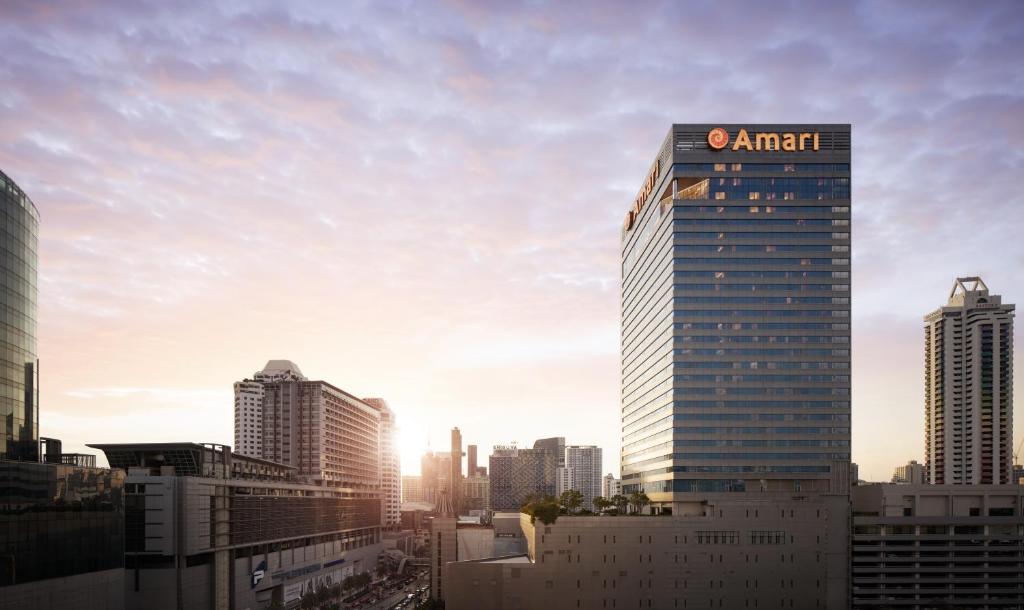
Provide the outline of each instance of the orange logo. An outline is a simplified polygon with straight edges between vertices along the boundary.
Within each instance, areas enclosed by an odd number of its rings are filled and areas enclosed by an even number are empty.
[[[714,128],[707,134],[707,141],[711,148],[718,150],[722,149],[729,143],[729,134],[722,128]]]

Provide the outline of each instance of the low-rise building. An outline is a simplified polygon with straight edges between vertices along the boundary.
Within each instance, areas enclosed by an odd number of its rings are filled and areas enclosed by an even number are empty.
[[[853,488],[852,577],[852,603],[854,608],[1023,608],[1024,603],[1024,487],[1017,485],[926,485],[867,484]]]
[[[229,447],[189,443],[146,443],[89,445],[105,452],[111,467],[125,470],[125,531],[126,607],[130,610],[208,610],[227,608],[260,609],[296,605],[305,593],[343,581],[347,577],[375,568],[381,545],[382,508],[379,491],[316,485],[296,479],[296,468],[265,460],[232,454]]]
[[[11,610],[72,608],[84,610],[120,610],[124,608],[125,571],[124,566],[124,473],[116,470],[68,465],[0,460],[0,610]]]
[[[550,525],[519,515],[526,551],[468,561],[459,559],[444,565],[442,595],[449,610],[491,609],[550,610],[565,608],[847,608],[849,604],[848,553],[849,496],[788,495],[766,492],[764,498],[709,496],[700,514],[652,516],[562,516]]]

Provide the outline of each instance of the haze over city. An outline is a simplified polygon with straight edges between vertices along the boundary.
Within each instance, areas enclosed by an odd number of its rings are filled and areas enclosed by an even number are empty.
[[[853,143],[853,458],[865,480],[888,480],[895,465],[923,457],[923,315],[943,304],[956,276],[978,275],[1009,304],[1024,302],[1024,214],[1018,181],[1022,164],[1024,89],[1024,42],[1020,3],[790,3],[787,13],[765,3],[632,3],[585,10],[562,3],[540,9],[514,4],[425,3],[324,6],[314,2],[241,8],[231,4],[24,4],[0,8],[0,167],[29,193],[41,212],[39,315],[42,435],[62,438],[67,451],[84,450],[85,442],[172,441],[232,442],[232,385],[274,359],[294,360],[310,379],[324,379],[360,396],[384,396],[398,416],[404,473],[416,473],[428,440],[443,450],[453,425],[486,456],[492,445],[555,435],[604,447],[605,472],[619,473],[619,260],[621,220],[671,122],[851,122]]]

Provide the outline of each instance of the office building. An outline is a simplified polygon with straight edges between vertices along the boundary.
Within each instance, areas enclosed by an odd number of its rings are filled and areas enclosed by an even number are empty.
[[[380,417],[380,453],[381,475],[381,492],[384,505],[384,518],[383,523],[385,527],[398,527],[400,520],[401,488],[400,490],[401,477],[400,456],[398,451],[396,434],[397,430],[395,414],[388,406],[385,400],[381,398],[365,398],[364,402],[378,410]]]
[[[471,560],[461,556],[444,566],[444,598],[447,610],[548,610],[576,608],[847,608],[848,512],[844,495],[780,498],[770,504],[747,500],[750,494],[721,494],[721,498],[707,502],[701,514],[661,516],[562,516],[549,525],[520,516],[527,552]]]
[[[852,604],[853,608],[905,608],[909,610],[940,608],[1024,608],[1024,520],[1021,510],[1024,505],[1024,487],[1017,485],[914,485],[868,484],[853,488]]]
[[[562,467],[566,466],[565,459],[565,441],[564,437],[553,437],[538,440],[534,442],[533,450],[543,450],[548,451],[555,455],[557,459],[556,467]]]
[[[234,608],[296,607],[305,594],[375,568],[381,549],[381,504],[377,490],[315,485],[298,477],[298,467],[233,454],[227,446],[191,443],[90,444],[105,453],[111,467],[126,470],[125,589],[127,610],[216,610]]]
[[[651,498],[655,510],[686,510],[677,503],[700,500],[702,493],[769,491],[804,493],[848,493],[850,456],[850,136],[849,125],[688,125],[673,125],[626,217],[622,232],[621,346],[622,492],[643,491]]]
[[[956,278],[946,305],[925,316],[925,353],[926,463],[929,481],[935,484],[998,484],[1012,482],[1012,347],[1014,306],[1002,303],[1001,296],[992,294],[980,277]]]
[[[489,460],[490,497],[492,511],[519,511],[528,495],[555,495],[557,487],[556,478],[559,460],[557,454],[548,448],[518,449],[515,445],[495,446]]]
[[[39,214],[33,202],[9,177],[0,172],[0,237],[0,272],[4,287],[2,296],[4,332],[0,337],[0,373],[0,429],[0,459],[38,461],[39,415],[39,379],[37,350],[38,250]]]
[[[411,502],[425,502],[422,477],[419,475],[403,475],[401,478],[401,499],[402,503]]]
[[[462,491],[463,505],[466,513],[473,514],[469,511],[487,511],[491,509],[490,498],[490,480],[488,476],[479,474],[475,476],[468,476],[463,479]]]
[[[124,473],[117,470],[58,464],[0,460],[0,610],[44,610],[70,608],[85,610],[122,610],[124,606],[125,573],[124,568]]]
[[[260,458],[263,454],[263,403],[265,396],[264,384],[285,381],[306,381],[306,378],[295,364],[287,360],[270,360],[262,370],[254,373],[253,378],[234,383],[234,420],[235,424],[234,437],[236,454]]]
[[[477,445],[470,444],[467,448],[467,468],[466,475],[467,477],[476,476],[478,467],[477,460]]]
[[[581,446],[577,445],[567,445],[564,451],[565,470],[572,470],[572,485],[568,488],[579,491],[582,495],[582,509],[593,510],[593,499],[602,495],[602,449],[592,445]]]
[[[602,483],[602,492],[601,494],[604,498],[609,499],[616,495],[621,495],[621,482],[619,479],[615,478],[613,474],[609,473],[604,476]]]
[[[462,447],[462,437],[458,427],[451,429],[451,450],[450,455],[449,494],[453,509],[456,516],[463,514],[462,497],[462,460],[463,456]]]
[[[429,450],[421,456],[421,471],[423,494],[424,501],[435,506],[440,498],[440,490],[448,488],[448,483],[451,471],[451,457],[449,452],[436,452]]]
[[[891,482],[895,484],[910,484],[917,485],[927,483],[926,471],[924,465],[914,460],[910,460],[906,465],[895,467]]]

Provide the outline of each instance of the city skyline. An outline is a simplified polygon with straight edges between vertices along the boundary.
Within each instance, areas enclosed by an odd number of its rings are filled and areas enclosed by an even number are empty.
[[[1,96],[0,166],[40,209],[40,435],[64,439],[66,451],[84,451],[86,443],[183,441],[232,442],[233,383],[277,357],[297,362],[311,379],[328,379],[361,396],[384,396],[397,415],[404,473],[415,473],[427,441],[443,452],[453,425],[487,457],[494,445],[554,436],[604,448],[604,472],[619,474],[618,243],[621,221],[668,123],[679,122],[850,122],[856,144],[853,250],[853,458],[865,480],[889,480],[893,465],[924,459],[923,316],[940,304],[956,276],[981,276],[1011,304],[1024,297],[1024,246],[1013,234],[1024,218],[1015,183],[1024,99],[1021,68],[1005,59],[1021,54],[1019,5],[884,8],[863,3],[808,11],[806,32],[765,6],[694,8],[684,17],[669,6],[579,16],[559,6],[542,15],[508,6],[497,23],[468,6],[326,14],[302,7],[239,13],[196,5],[172,15],[147,7],[4,8],[0,40],[6,91]],[[710,36],[708,23],[731,23],[729,37]]]

